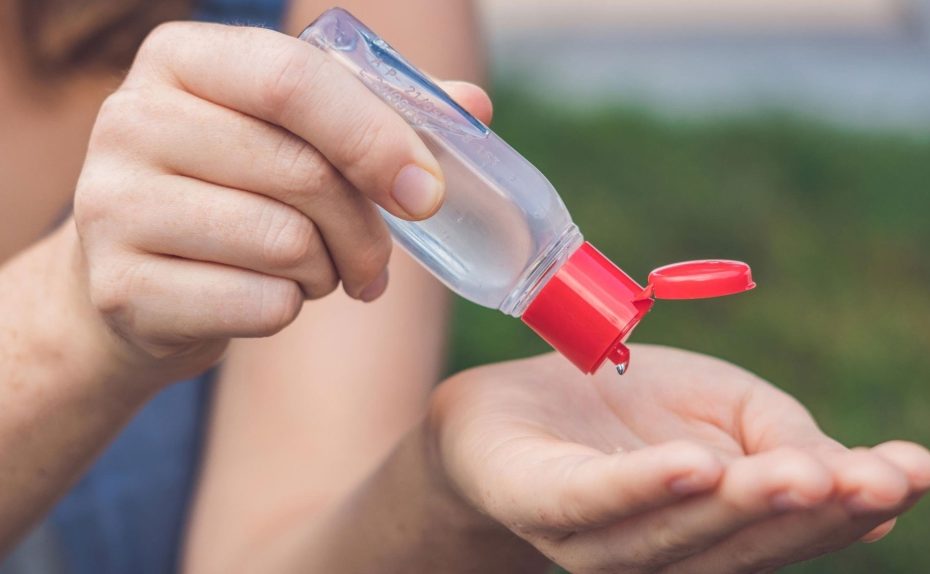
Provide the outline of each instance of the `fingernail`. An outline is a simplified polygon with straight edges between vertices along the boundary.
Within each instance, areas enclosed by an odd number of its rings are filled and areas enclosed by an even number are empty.
[[[806,508],[810,505],[795,493],[790,491],[775,493],[770,500],[771,507],[775,510],[784,512],[785,511],[797,510]]]
[[[705,490],[711,486],[710,482],[707,477],[700,474],[690,474],[685,476],[675,479],[669,483],[669,490],[676,494],[681,495],[693,494],[700,491]]]
[[[434,211],[442,196],[442,184],[437,178],[427,171],[415,164],[410,164],[401,169],[394,181],[392,195],[395,201],[411,216],[417,218],[425,217]]]
[[[360,300],[367,303],[373,301],[382,295],[386,288],[388,281],[388,270],[385,268],[378,277],[361,292],[359,296]]]

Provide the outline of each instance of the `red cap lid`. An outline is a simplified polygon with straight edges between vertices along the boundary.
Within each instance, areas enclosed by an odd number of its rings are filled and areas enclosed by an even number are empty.
[[[755,287],[749,266],[743,262],[726,260],[698,260],[667,265],[654,270],[649,275],[648,295],[660,299],[694,299],[718,297],[734,294],[749,290]]]
[[[585,373],[593,373],[607,359],[617,365],[621,375],[629,360],[629,351],[623,343],[636,325],[654,304],[654,299],[694,299],[724,296],[749,290],[755,287],[749,266],[742,262],[723,260],[690,261],[661,267],[650,273],[648,286],[644,289],[590,244],[585,242],[542,288],[523,314],[522,320],[551,345]]]
[[[651,308],[654,301],[644,294],[643,288],[590,244],[585,242],[541,289],[522,316],[522,320],[545,340],[585,373],[593,373],[607,358],[619,365],[627,363],[629,354],[623,342],[638,322]]]

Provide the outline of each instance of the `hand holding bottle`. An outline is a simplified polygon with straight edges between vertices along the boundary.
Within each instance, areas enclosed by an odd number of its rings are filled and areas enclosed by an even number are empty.
[[[156,29],[145,42],[123,86],[105,101],[95,126],[75,199],[75,217],[87,268],[89,297],[109,326],[142,355],[182,357],[191,372],[205,367],[218,355],[228,338],[270,335],[294,319],[304,300],[325,296],[341,282],[348,295],[369,302],[384,291],[391,238],[375,204],[404,220],[425,218],[439,208],[444,192],[443,175],[435,158],[409,125],[350,74],[317,49],[292,37],[261,29],[176,22]],[[453,82],[445,86],[477,115],[488,119],[490,104],[479,87]]]

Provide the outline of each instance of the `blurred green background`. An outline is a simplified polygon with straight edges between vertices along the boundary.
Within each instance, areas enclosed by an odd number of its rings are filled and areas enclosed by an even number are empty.
[[[527,94],[504,90],[497,93],[495,129],[552,180],[585,236],[639,281],[660,264],[695,258],[719,257],[750,261],[759,286],[754,292],[722,301],[661,302],[637,330],[632,341],[674,345],[722,357],[753,370],[802,400],[826,431],[849,445],[869,445],[899,437],[930,445],[930,197],[930,140],[912,136],[835,127],[785,115],[761,115],[735,120],[674,121],[634,109],[602,107],[586,111],[570,111],[543,103]],[[891,536],[877,544],[863,545],[785,570],[797,573],[930,573],[930,503],[925,502],[903,517]],[[494,311],[457,301],[451,369],[545,352],[548,347],[520,323]]]

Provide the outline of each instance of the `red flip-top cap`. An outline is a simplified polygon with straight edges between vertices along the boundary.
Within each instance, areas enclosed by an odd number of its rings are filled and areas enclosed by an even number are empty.
[[[644,289],[586,241],[539,292],[522,316],[523,321],[585,373],[595,372],[608,358],[622,373],[629,359],[629,351],[623,343],[643,316],[650,310],[655,299],[694,299],[725,296],[749,290],[755,287],[749,266],[739,261],[713,260],[691,261],[664,266],[653,271],[649,276],[649,285]]]
[[[727,296],[755,288],[749,265],[743,262],[728,260],[697,260],[670,264],[654,270],[649,275],[648,293],[657,299],[696,299]]]
[[[592,373],[607,359],[618,365],[627,363],[628,352],[623,342],[638,322],[651,308],[654,301],[646,295],[643,288],[590,244],[585,242],[543,287],[522,315],[522,320],[545,340],[585,373]]]

